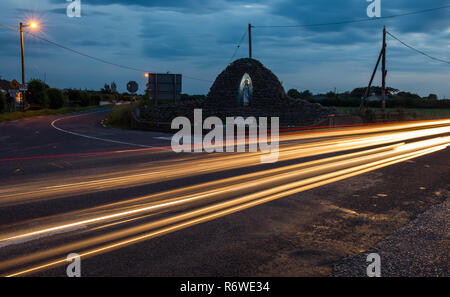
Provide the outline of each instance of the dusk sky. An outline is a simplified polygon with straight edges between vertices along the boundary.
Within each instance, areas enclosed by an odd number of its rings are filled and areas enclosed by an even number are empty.
[[[310,24],[367,18],[366,9],[370,3],[365,0],[274,0],[252,1],[228,0],[201,1],[143,0],[132,1],[116,0],[81,0],[81,18],[69,18],[66,14],[67,0],[1,0],[0,24],[17,27],[19,22],[35,18],[40,22],[39,36],[90,55],[119,64],[155,72],[183,73],[183,93],[206,94],[215,78],[229,63],[239,41],[251,22],[253,26]],[[363,23],[303,28],[253,28],[253,56],[276,74],[286,89],[295,88],[302,90],[308,89],[315,93],[336,89],[340,92],[367,85],[381,47],[382,29],[384,23],[390,32],[409,44],[435,57],[450,61],[450,8],[427,13]],[[40,78],[53,87],[99,89],[107,82],[115,81],[122,92],[130,79],[140,83],[142,92],[145,81],[144,73],[114,67],[74,54],[28,35],[25,35],[26,78]],[[432,60],[405,47],[388,36],[387,60],[388,86],[418,93],[423,96],[434,93],[440,97],[450,97],[450,65]],[[0,27],[0,75],[5,79],[20,79],[19,32]],[[448,0],[382,0],[382,16],[386,16],[448,5]],[[248,56],[247,37],[234,59]],[[185,76],[204,79],[208,81],[192,80]],[[379,72],[374,85],[380,85]]]

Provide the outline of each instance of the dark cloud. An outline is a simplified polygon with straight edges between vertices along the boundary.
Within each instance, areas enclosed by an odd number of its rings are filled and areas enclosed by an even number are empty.
[[[313,1],[303,0],[283,0],[280,4],[273,7],[272,14],[283,16],[290,20],[292,24],[312,24],[334,22],[349,20],[363,19],[367,18],[366,12],[367,6],[371,3],[360,0],[337,1],[329,0],[317,0]],[[389,25],[403,32],[423,32],[428,33],[442,29],[446,24],[448,27],[449,13],[450,9],[443,9],[445,10],[434,11],[426,13],[372,22],[362,23],[345,24],[321,27],[311,27],[305,28],[305,30],[319,32],[329,31],[332,32],[341,32],[349,28],[357,28],[361,30],[371,30],[379,23]],[[422,10],[450,5],[448,0],[435,0],[431,1],[413,0],[383,1],[381,1],[382,11],[382,16],[388,16]]]
[[[110,15],[110,14],[106,12],[90,10],[86,11],[86,9],[83,9],[82,12],[82,17],[95,16],[105,16]],[[54,8],[47,11],[47,12],[66,16],[67,12],[67,8]]]
[[[9,56],[7,57],[16,56],[17,54],[17,50],[19,47],[19,33],[16,31],[10,31],[9,29],[1,28],[0,26],[0,54],[3,56]]]
[[[111,61],[140,68],[148,66],[152,69],[168,70],[211,79],[227,65],[249,22],[255,25],[295,25],[321,23],[367,18],[366,9],[369,3],[364,0],[265,0],[257,1],[225,0],[182,0],[82,0],[82,18],[70,19],[65,16],[68,2],[61,0],[41,0],[38,10],[50,24],[42,31],[44,37],[62,44]],[[342,77],[330,74],[340,71],[344,65],[352,75],[344,84],[357,86],[364,81],[374,64],[381,45],[381,31],[384,24],[388,30],[415,46],[439,57],[448,58],[448,40],[450,33],[444,33],[450,27],[449,18],[450,9],[423,14],[372,22],[318,27],[294,28],[253,28],[254,56],[270,67],[282,77],[298,74],[301,69],[306,69],[312,78],[319,77],[338,87]],[[49,60],[42,58],[42,68],[58,69],[58,63],[64,62],[75,70],[69,84],[87,84],[85,80],[96,80],[102,86],[99,64],[41,42],[36,41],[27,53],[31,57],[44,56],[54,54],[56,58]],[[412,76],[421,71],[445,72],[439,64],[433,63],[389,39],[389,66],[392,71],[404,71]],[[448,5],[448,0],[398,0],[394,1],[382,0],[382,16]],[[0,60],[17,54],[17,34],[4,34],[0,29]],[[11,7],[0,12],[0,17],[21,14],[33,15],[37,11],[23,7],[12,0],[8,0]],[[207,91],[209,84],[186,81],[187,91],[198,93]],[[107,70],[111,78],[123,75],[123,81],[129,80],[129,72]],[[247,56],[248,45],[245,37],[236,57]],[[312,84],[311,78],[303,76],[306,82],[298,85]],[[74,66],[73,58],[81,63]],[[321,82],[316,82],[315,87],[320,88]],[[41,48],[39,52],[33,50],[36,46]],[[448,85],[443,78],[442,85]],[[58,81],[66,79],[63,75]]]
[[[82,0],[82,4],[90,5],[95,6],[121,5],[129,7],[140,7],[155,8],[170,9],[186,13],[199,14],[211,12],[221,8],[228,3],[242,3],[245,1],[237,0],[218,0],[214,1],[194,0],[123,0]],[[62,0],[50,0],[56,4],[60,4]]]

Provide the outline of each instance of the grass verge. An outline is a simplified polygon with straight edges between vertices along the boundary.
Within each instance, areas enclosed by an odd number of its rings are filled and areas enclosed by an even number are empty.
[[[0,122],[16,120],[33,117],[42,116],[54,115],[85,111],[99,109],[97,108],[108,107],[106,106],[90,106],[86,107],[65,107],[58,109],[51,109],[31,110],[23,112],[16,112],[6,113],[0,114]]]
[[[450,109],[443,109],[399,108],[386,108],[386,112],[384,114],[381,108],[368,108],[361,110],[356,107],[336,107],[339,112],[345,114],[360,116],[366,122],[400,121],[421,120],[428,120],[444,118],[450,118]]]

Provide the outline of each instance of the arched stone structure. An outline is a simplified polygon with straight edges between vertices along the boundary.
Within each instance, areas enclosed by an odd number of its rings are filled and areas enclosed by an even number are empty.
[[[255,59],[243,58],[235,61],[226,68],[216,79],[210,90],[206,100],[208,103],[228,108],[246,106],[244,101],[245,81],[248,80],[249,84],[248,88],[249,96],[248,106],[253,107],[259,107],[270,106],[274,104],[287,99],[284,89],[276,76],[268,69]]]

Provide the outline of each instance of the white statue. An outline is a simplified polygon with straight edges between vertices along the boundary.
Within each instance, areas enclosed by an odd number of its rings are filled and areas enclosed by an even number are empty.
[[[246,79],[244,84],[243,91],[243,104],[244,106],[248,106],[249,105],[250,93],[250,88],[248,79]]]

